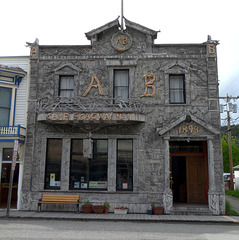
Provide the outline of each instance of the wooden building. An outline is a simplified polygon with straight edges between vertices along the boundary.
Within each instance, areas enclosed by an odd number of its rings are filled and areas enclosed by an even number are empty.
[[[15,159],[16,163],[13,180],[12,198],[11,205],[12,208],[19,208],[20,197],[22,181],[23,167],[26,130],[26,122],[27,118],[26,114],[27,108],[27,103],[29,84],[29,77],[28,73],[29,63],[29,57],[0,57],[0,171],[1,175],[0,186],[0,208],[6,208],[7,206],[11,167],[13,159]],[[14,156],[14,145],[15,147],[15,157]]]

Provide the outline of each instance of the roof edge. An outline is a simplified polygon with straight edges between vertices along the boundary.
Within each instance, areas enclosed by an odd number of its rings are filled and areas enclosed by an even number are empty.
[[[98,34],[102,32],[115,26],[120,26],[119,21],[119,16],[118,18],[98,28],[92,30],[86,33],[85,34],[88,40],[92,40],[91,39],[93,36]]]

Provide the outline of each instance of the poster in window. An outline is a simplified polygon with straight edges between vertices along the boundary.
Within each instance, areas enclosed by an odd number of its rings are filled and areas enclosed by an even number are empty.
[[[122,189],[128,189],[128,183],[122,183]]]
[[[100,189],[107,188],[107,182],[103,181],[90,181],[89,184],[89,188]]]
[[[74,188],[79,188],[80,186],[80,182],[74,182]]]
[[[81,183],[81,188],[83,189],[87,189],[87,183]]]
[[[50,176],[50,186],[55,186],[55,173],[51,173]]]

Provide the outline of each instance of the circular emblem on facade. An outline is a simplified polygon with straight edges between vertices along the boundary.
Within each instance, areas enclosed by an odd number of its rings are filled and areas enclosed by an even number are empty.
[[[111,43],[114,48],[118,51],[125,51],[129,49],[131,47],[132,43],[132,39],[130,35],[126,33],[120,32],[117,33],[112,36]]]

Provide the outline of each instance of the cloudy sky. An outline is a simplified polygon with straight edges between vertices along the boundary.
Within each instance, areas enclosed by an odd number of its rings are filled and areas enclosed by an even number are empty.
[[[144,26],[160,32],[155,43],[159,44],[164,43],[201,43],[207,41],[207,35],[211,35],[213,40],[221,41],[217,48],[218,56],[218,71],[220,83],[220,96],[226,96],[227,93],[232,96],[239,96],[239,13],[239,0],[233,0],[145,0],[124,0],[124,16],[129,20],[140,24]],[[121,15],[121,0],[2,0],[0,19],[1,24],[0,39],[0,56],[22,56],[29,55],[29,48],[25,47],[26,42],[33,42],[38,37],[40,45],[85,45],[91,43],[85,38],[85,33],[101,26],[115,19]]]

